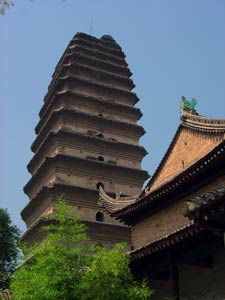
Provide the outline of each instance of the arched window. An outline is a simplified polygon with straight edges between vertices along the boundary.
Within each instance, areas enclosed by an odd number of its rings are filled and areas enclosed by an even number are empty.
[[[102,182],[98,182],[96,185],[96,189],[99,190],[100,186],[104,189],[104,184]]]
[[[98,116],[102,117],[103,116],[102,113],[99,113]]]
[[[104,214],[103,213],[99,211],[99,212],[96,213],[96,221],[100,222],[104,222]]]
[[[104,138],[104,135],[101,133],[100,133],[96,135],[99,136],[97,137]]]
[[[102,156],[98,156],[98,161],[104,161],[104,157]]]

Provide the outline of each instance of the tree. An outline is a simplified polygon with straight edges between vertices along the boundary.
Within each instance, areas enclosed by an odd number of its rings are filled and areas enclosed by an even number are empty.
[[[4,0],[0,0],[0,15],[4,15],[7,9],[11,8],[10,7],[15,5],[13,1]]]
[[[20,233],[19,229],[14,225],[12,225],[11,219],[7,210],[5,209],[0,208],[0,289],[4,289],[8,287],[10,282],[11,277],[17,263],[17,260],[19,256],[18,241],[19,241]]]
[[[40,245],[35,245],[32,249],[28,248],[29,253],[24,263],[18,268],[14,274],[14,279],[11,285],[11,291],[14,300],[54,300],[58,299],[63,300],[98,300],[102,299],[119,300],[142,300],[149,299],[150,292],[145,283],[139,284],[135,282],[129,270],[128,263],[128,258],[123,250],[123,246],[118,246],[108,251],[99,247],[95,248],[87,245],[88,238],[86,232],[86,228],[84,224],[80,222],[80,218],[74,213],[74,207],[69,206],[64,203],[61,198],[56,206],[55,213],[50,218],[51,224],[44,228],[48,233]],[[125,296],[125,289],[129,295]],[[135,297],[130,297],[132,292]],[[112,288],[113,292],[108,294]],[[104,287],[109,284],[107,289]],[[103,275],[105,273],[105,282]],[[119,295],[121,289],[121,298]]]
[[[81,284],[81,300],[103,300],[107,299],[116,300],[141,300],[150,299],[151,291],[148,287],[147,280],[140,283],[135,281],[129,267],[129,255],[125,252],[124,245],[118,244],[111,249],[107,251],[103,248],[98,248],[94,256],[89,269],[84,275]]]

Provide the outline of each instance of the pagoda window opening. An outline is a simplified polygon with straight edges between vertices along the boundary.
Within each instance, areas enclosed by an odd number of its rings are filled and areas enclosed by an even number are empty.
[[[103,117],[103,114],[101,113],[98,114],[99,117]]]
[[[101,243],[97,243],[96,245],[95,243],[95,248],[99,249],[97,248],[103,248],[104,247]]]
[[[104,184],[102,182],[98,182],[96,185],[96,189],[99,190],[101,186],[104,190]]]
[[[98,161],[104,162],[102,161],[104,161],[104,157],[102,156],[98,156]]]
[[[99,212],[96,213],[96,221],[100,222],[104,222],[104,214],[103,213],[99,211]]]
[[[104,135],[101,133],[100,133],[96,135],[99,136],[97,137],[104,138]]]

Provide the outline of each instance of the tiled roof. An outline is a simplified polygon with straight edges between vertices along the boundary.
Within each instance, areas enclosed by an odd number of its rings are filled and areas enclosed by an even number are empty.
[[[212,133],[216,133],[220,132],[225,133],[225,119],[214,119],[203,116],[187,113],[186,113],[182,115],[181,120],[181,125],[185,127],[187,127],[196,131]]]
[[[167,151],[153,175],[146,186],[142,195],[143,196],[152,192],[151,191],[152,186],[154,186],[155,180],[163,167],[170,154],[173,147],[177,140],[182,129],[189,129],[191,132],[203,134],[211,138],[215,135],[218,139],[218,134],[222,135],[221,136],[221,140],[225,139],[224,133],[225,135],[225,119],[214,119],[186,112],[181,116],[180,126],[179,124],[179,126],[175,134],[175,135],[170,144]]]
[[[171,193],[178,189],[185,184],[197,176],[203,175],[209,168],[215,164],[218,165],[224,159],[225,151],[225,141],[223,141],[208,154],[186,170],[170,180],[149,194],[141,197],[137,198],[126,205],[122,206],[115,206],[119,202],[114,201],[113,211],[109,211],[112,215],[130,224],[132,216],[138,212],[145,210],[151,206],[156,204],[160,199],[169,193]],[[106,208],[104,209],[108,210],[107,202],[107,198],[100,202]]]
[[[187,239],[192,237],[200,232],[200,229],[194,227],[192,223],[188,224],[183,227],[179,228],[175,231],[174,231],[167,235],[155,240],[148,244],[144,246],[134,250],[130,252],[132,262],[133,261],[134,261],[151,255],[158,252],[165,250],[182,242]]]
[[[113,198],[106,194],[102,187],[100,187],[99,192],[99,202],[100,206],[104,207],[104,208],[107,212],[112,213],[127,206],[128,205],[133,204],[138,198],[138,196],[124,197],[118,195],[116,198]]]
[[[199,196],[193,198],[186,202],[187,207],[186,210],[185,215],[188,216],[192,215],[196,213],[206,209],[219,202],[221,202],[225,203],[225,186],[222,186],[211,191],[203,194]]]

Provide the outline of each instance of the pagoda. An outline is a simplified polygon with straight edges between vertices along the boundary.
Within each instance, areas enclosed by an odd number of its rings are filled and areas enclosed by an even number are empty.
[[[130,227],[122,224],[102,211],[98,204],[98,191],[101,186],[110,195],[114,197],[126,196],[135,195],[140,193],[143,183],[148,177],[148,172],[141,170],[141,161],[147,153],[145,149],[139,145],[139,139],[145,133],[144,128],[136,124],[142,115],[140,110],[134,106],[139,100],[136,94],[131,91],[135,85],[130,78],[132,74],[125,60],[125,56],[121,48],[111,36],[105,35],[99,39],[83,33],[77,33],[70,42],[56,67],[39,115],[40,119],[35,129],[36,137],[31,147],[34,154],[27,167],[32,177],[25,186],[23,191],[29,196],[29,202],[20,214],[28,227],[22,239],[27,242],[38,242],[44,237],[40,227],[54,210],[54,205],[59,195],[63,195],[68,203],[77,207],[77,211],[87,226],[91,242],[95,244],[100,244],[110,248],[115,242],[130,241]]]

